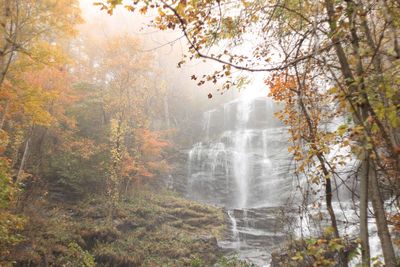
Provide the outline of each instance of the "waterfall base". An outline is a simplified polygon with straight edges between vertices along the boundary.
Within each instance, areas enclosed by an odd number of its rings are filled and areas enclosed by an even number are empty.
[[[277,207],[265,207],[263,208],[239,209],[230,210],[227,212],[231,222],[231,233],[228,239],[218,242],[220,247],[230,250],[240,258],[249,262],[257,266],[269,266],[272,251],[277,248],[287,240],[287,235],[285,231],[284,225],[281,220],[281,209]]]

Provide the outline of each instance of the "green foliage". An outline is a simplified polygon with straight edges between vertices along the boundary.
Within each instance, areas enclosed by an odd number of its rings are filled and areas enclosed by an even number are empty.
[[[25,238],[20,234],[25,224],[25,219],[20,215],[16,215],[6,211],[0,209],[0,265],[9,263],[14,261],[8,257],[14,248],[14,246],[22,242]]]
[[[0,159],[0,209],[3,208],[3,209],[8,207],[10,203],[13,193],[14,195],[15,189],[7,172],[7,165],[4,159]]]
[[[89,252],[82,249],[77,243],[73,242],[71,242],[68,246],[68,250],[63,254],[57,257],[54,262],[55,266],[74,267],[93,267],[95,266],[95,262],[93,257]]]
[[[356,241],[343,238],[334,238],[332,227],[327,227],[324,231],[324,235],[317,238],[300,239],[291,241],[285,248],[272,254],[273,261],[278,266],[337,266],[337,261],[338,263],[340,253],[345,254],[348,261],[359,255],[359,245]]]
[[[239,259],[237,255],[232,255],[234,256],[224,256],[219,259],[216,265],[218,267],[255,267],[255,265],[251,263],[249,263],[243,260]]]
[[[63,192],[67,195],[74,192],[81,196],[93,193],[93,188],[98,192],[102,192],[105,186],[106,174],[105,169],[101,164],[106,157],[105,153],[100,152],[93,155],[89,158],[83,158],[81,154],[71,151],[61,151],[58,153],[54,153],[43,169],[43,177],[49,181],[65,188],[69,188],[70,192]]]
[[[24,226],[25,222],[23,216],[12,213],[9,209],[13,203],[13,199],[17,190],[16,185],[12,183],[8,171],[7,165],[4,159],[0,159],[0,264],[7,264],[11,262],[11,260],[6,260],[14,246],[21,242],[23,238],[20,233]]]
[[[204,261],[201,259],[197,257],[192,257],[190,260],[190,266],[193,267],[201,267],[205,265]]]

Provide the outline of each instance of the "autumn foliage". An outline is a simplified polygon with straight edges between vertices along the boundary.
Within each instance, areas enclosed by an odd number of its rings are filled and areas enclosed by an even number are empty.
[[[331,0],[317,1],[199,1],[169,0],[161,1],[127,1],[123,3],[129,11],[148,15],[151,9],[155,10],[154,26],[160,30],[179,29],[190,46],[179,65],[200,58],[220,63],[221,69],[203,76],[198,85],[223,79],[223,91],[241,83],[240,77],[234,81],[231,70],[266,73],[270,96],[282,104],[282,111],[276,115],[288,126],[291,145],[289,149],[295,161],[295,175],[302,175],[308,183],[297,185],[306,202],[310,201],[309,195],[322,195],[325,201],[328,217],[337,239],[341,235],[332,205],[334,194],[345,188],[353,198],[355,209],[359,211],[360,220],[356,223],[359,227],[361,266],[371,266],[368,221],[371,216],[375,218],[385,266],[398,266],[393,240],[395,235],[391,232],[392,219],[399,213],[399,177],[400,173],[399,140],[399,62],[400,56],[399,33],[399,1],[335,1]],[[96,4],[111,13],[122,1],[103,0]],[[339,266],[348,266],[348,260],[343,250],[339,250]],[[308,203],[302,203],[298,209],[307,211]]]
[[[77,32],[77,26],[82,22],[78,1],[18,1],[2,0],[0,6],[0,165],[0,265],[8,264],[11,248],[23,240],[19,233],[23,230],[25,219],[17,213],[23,209],[24,190],[29,190],[39,183],[58,198],[71,201],[85,197],[95,192],[108,198],[114,207],[120,199],[130,195],[142,184],[156,184],[172,169],[166,159],[169,143],[162,132],[168,129],[153,126],[153,121],[160,118],[156,108],[161,102],[158,92],[158,84],[154,82],[155,70],[151,62],[152,55],[139,53],[141,44],[136,38],[126,35],[114,36],[100,39],[89,30]],[[50,193],[41,188],[46,194]]]

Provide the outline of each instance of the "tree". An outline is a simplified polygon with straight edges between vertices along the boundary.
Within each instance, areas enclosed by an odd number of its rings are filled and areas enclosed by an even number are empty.
[[[297,101],[292,103],[299,111],[295,115],[307,123],[310,110],[302,108],[304,102],[300,99],[307,94],[307,88],[313,83],[320,88],[317,94],[311,95],[317,100],[319,94],[332,100],[331,115],[349,120],[336,129],[334,133],[322,134],[334,140],[343,135],[349,140],[344,146],[360,161],[363,171],[359,173],[361,202],[360,206],[362,229],[360,236],[363,248],[363,265],[369,265],[366,214],[368,199],[372,202],[386,266],[396,266],[396,261],[392,242],[388,227],[389,221],[384,205],[384,195],[392,194],[394,199],[399,199],[399,143],[400,139],[399,116],[399,85],[396,76],[399,66],[398,23],[397,19],[400,9],[398,1],[385,1],[377,2],[365,0],[325,1],[302,1],[278,0],[265,2],[261,1],[150,1],[125,2],[126,9],[146,13],[150,8],[157,9],[158,13],[153,21],[155,26],[162,30],[180,28],[189,46],[188,52],[181,63],[188,59],[203,58],[213,60],[222,64],[221,70],[210,74],[199,81],[199,85],[209,81],[215,82],[219,79],[226,78],[224,89],[228,89],[235,84],[232,68],[253,72],[276,72],[280,75],[288,75],[288,80],[295,78],[295,87]],[[104,1],[97,4],[112,14],[112,10],[123,1]],[[315,123],[304,126],[309,134],[313,132],[318,133],[310,140],[312,145],[321,132]],[[315,160],[321,164],[327,161],[321,158],[316,145]],[[327,189],[331,178],[335,174],[332,168],[327,170],[329,175],[326,180]],[[244,45],[246,36],[253,36],[253,43]],[[297,122],[290,120],[291,125],[297,128]],[[309,151],[307,145],[299,149]],[[285,102],[294,96],[286,96]],[[328,189],[326,199],[331,194]],[[292,136],[296,140],[300,139],[296,136]]]
[[[82,43],[80,53],[80,64],[82,73],[78,73],[86,82],[85,88],[90,84],[92,88],[92,94],[98,102],[99,109],[96,113],[100,118],[95,119],[106,128],[99,128],[99,124],[90,125],[88,132],[96,131],[101,137],[95,141],[101,144],[106,144],[110,159],[108,163],[107,194],[112,198],[114,202],[134,190],[134,183],[153,177],[158,177],[170,171],[169,164],[165,161],[164,149],[168,146],[168,142],[163,139],[161,131],[156,131],[152,126],[153,120],[160,118],[163,105],[163,96],[159,94],[157,83],[152,82],[156,74],[151,62],[152,57],[139,52],[140,44],[138,40],[128,35],[118,35],[105,40],[91,41],[97,36],[89,37],[85,36],[79,41]]]
[[[63,50],[64,42],[74,34],[74,26],[81,21],[79,14],[79,9],[76,1],[33,1],[5,0],[1,2],[4,9],[1,17],[0,70],[0,106],[1,110],[0,129],[4,130],[4,137],[13,136],[15,137],[5,155],[11,155],[13,168],[19,163],[18,171],[15,178],[19,181],[25,167],[30,148],[31,138],[40,127],[48,127],[58,119],[62,120],[62,115],[57,108],[56,101],[67,95],[66,80],[68,75],[64,65],[68,63],[67,57]],[[21,154],[19,146],[23,146]]]
[[[31,53],[36,49],[36,45],[43,41],[50,43],[59,41],[64,38],[73,35],[75,31],[73,26],[77,23],[81,22],[79,6],[77,1],[55,1],[51,0],[39,1],[2,0],[0,4],[2,7],[1,18],[0,67],[0,86],[2,85],[15,59],[21,54],[34,58],[36,57]],[[41,60],[39,57],[35,59]]]

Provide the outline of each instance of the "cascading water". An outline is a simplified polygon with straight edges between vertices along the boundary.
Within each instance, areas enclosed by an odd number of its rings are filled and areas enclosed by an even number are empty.
[[[258,266],[268,266],[272,250],[278,246],[286,239],[287,235],[279,216],[281,209],[296,190],[290,175],[290,156],[287,150],[287,143],[288,137],[287,130],[273,115],[277,108],[272,101],[266,97],[248,97],[244,96],[227,103],[219,108],[205,112],[203,118],[203,140],[193,146],[189,152],[188,161],[187,197],[203,202],[222,206],[226,208],[231,225],[231,239],[219,242],[221,246],[235,250],[241,258],[249,261]],[[297,229],[292,229],[299,238],[309,235],[317,236],[324,232],[323,228],[329,225],[327,212],[324,203],[324,194],[311,196],[309,202],[302,205],[308,205],[309,214],[304,216],[297,216]],[[349,192],[345,188],[349,186],[339,181],[340,186],[335,189],[335,199],[333,205],[339,224],[341,234],[349,234],[354,236],[358,235],[357,221],[359,220],[355,206]],[[377,236],[374,223],[372,219],[370,224],[371,232],[371,255],[376,255],[380,253],[379,240]],[[343,174],[358,164],[348,162],[344,167]],[[300,177],[299,181],[301,186],[306,179]],[[340,152],[332,148],[333,156]],[[324,213],[323,220],[319,217]],[[338,182],[333,178],[334,184]],[[309,191],[319,191],[314,189]]]
[[[277,110],[272,101],[266,97],[251,97],[243,96],[218,108],[204,113],[203,137],[202,142],[195,144],[189,152],[187,193],[190,198],[204,202],[223,206],[227,208],[231,224],[232,235],[230,240],[220,243],[225,247],[229,247],[237,251],[240,257],[262,266],[268,263],[272,248],[281,243],[285,236],[282,231],[282,224],[278,223],[277,213],[291,192],[292,184],[288,176],[289,161],[286,142],[287,138],[286,130],[278,120],[272,114]]]
[[[234,216],[233,217],[233,212],[232,210],[228,210],[227,214],[228,214],[232,227],[232,234],[234,245],[237,248],[239,248],[240,244],[239,234],[237,226],[237,222]]]

